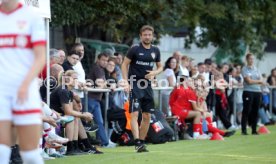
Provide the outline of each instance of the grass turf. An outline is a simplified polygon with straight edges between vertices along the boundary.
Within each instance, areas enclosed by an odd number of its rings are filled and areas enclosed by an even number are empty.
[[[268,128],[271,132],[271,134],[254,136],[253,135],[241,136],[239,129],[235,135],[222,141],[196,140],[189,141],[185,140],[156,145],[148,145],[149,153],[134,153],[134,147],[119,147],[110,149],[106,148],[101,150],[105,153],[101,155],[93,155],[73,156],[46,161],[46,164],[102,164],[100,163],[108,164],[133,164],[137,163],[158,164],[162,163],[166,164],[170,163],[174,164],[185,163],[200,164],[204,163],[221,164],[233,163],[237,164],[240,163],[244,164],[248,163],[252,164],[271,163],[276,163],[276,126],[269,126]]]

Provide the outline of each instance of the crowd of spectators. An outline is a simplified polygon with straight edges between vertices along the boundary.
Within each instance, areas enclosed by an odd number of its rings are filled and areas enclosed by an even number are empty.
[[[67,54],[63,49],[50,49],[50,78],[46,79],[47,75],[47,67],[41,72],[40,77],[43,81],[40,88],[44,113],[43,120],[43,141],[41,141],[41,146],[44,158],[48,159],[64,157],[64,155],[99,154],[104,153],[98,148],[112,148],[116,147],[116,140],[111,141],[108,134],[115,133],[105,131],[105,105],[106,97],[103,96],[103,92],[88,92],[87,98],[85,98],[88,88],[106,89],[107,88],[111,90],[109,98],[109,107],[124,108],[125,103],[128,103],[128,93],[123,91],[113,91],[120,86],[119,83],[122,78],[121,65],[125,55],[118,53],[111,53],[111,51],[104,51],[97,56],[96,63],[92,65],[88,74],[85,73],[81,62],[85,54],[84,46],[80,43],[75,43]],[[224,137],[228,137],[234,134],[237,129],[242,125],[242,134],[247,134],[245,129],[248,122],[250,126],[255,126],[257,117],[252,117],[252,109],[248,107],[244,111],[244,102],[248,98],[243,96],[244,92],[243,88],[244,84],[252,87],[251,83],[258,84],[261,89],[261,97],[260,106],[256,112],[259,114],[261,123],[268,125],[274,123],[272,115],[269,112],[269,104],[272,103],[273,111],[276,115],[276,101],[270,102],[268,86],[276,86],[276,68],[272,69],[271,73],[266,79],[266,76],[261,77],[259,72],[256,67],[252,66],[228,63],[217,64],[210,59],[206,59],[202,62],[197,63],[191,58],[176,51],[164,63],[164,70],[161,76],[157,77],[167,81],[166,86],[174,89],[162,91],[162,111],[166,117],[173,116],[179,117],[179,124],[191,123],[193,127],[193,133],[185,134],[183,139],[209,139],[214,133],[218,133]],[[245,69],[256,68],[254,77]],[[49,81],[50,87],[50,95],[47,94],[47,81]],[[204,120],[207,124],[207,131],[202,129]],[[47,99],[47,95],[50,98],[50,105],[46,105]],[[253,133],[256,133],[256,127],[252,127]],[[223,123],[216,126],[214,121]],[[276,93],[274,89],[272,96],[276,97]],[[91,135],[91,132],[95,132],[95,136]],[[14,147],[13,152],[18,148]]]

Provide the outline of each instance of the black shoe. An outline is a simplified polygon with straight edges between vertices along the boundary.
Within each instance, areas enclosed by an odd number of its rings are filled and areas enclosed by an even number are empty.
[[[10,160],[10,164],[23,164],[22,158],[21,157],[19,153],[19,149],[18,145],[11,147],[12,150]]]
[[[86,124],[84,127],[84,128],[86,131],[87,132],[96,132],[98,129],[99,128],[97,124],[91,123],[90,124]]]
[[[100,151],[94,146],[93,146],[89,149],[84,150],[84,152],[86,152],[90,154],[102,154],[104,153]]]
[[[142,145],[136,145],[135,148],[136,152],[139,153],[146,152],[150,152],[146,149],[146,145],[144,144],[140,144]]]
[[[248,133],[247,132],[243,132],[240,134],[244,135],[248,135]]]
[[[229,137],[235,134],[236,131],[229,131],[225,132],[226,133],[222,136],[225,137]]]
[[[259,133],[257,132],[252,132],[252,135],[259,135]]]
[[[77,155],[85,155],[89,153],[85,152],[84,152],[79,149],[73,149],[75,150],[68,151],[67,150],[66,155],[70,156]]]
[[[70,156],[77,155],[75,151],[73,150],[67,150],[65,155],[68,156]]]
[[[89,140],[90,144],[93,145],[101,145],[101,141],[100,141],[93,137],[92,136]]]

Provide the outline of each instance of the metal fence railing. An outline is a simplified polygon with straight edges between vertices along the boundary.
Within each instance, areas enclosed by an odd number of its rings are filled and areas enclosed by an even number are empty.
[[[107,111],[109,108],[109,96],[110,92],[116,92],[125,90],[122,88],[117,88],[113,90],[107,89],[90,88],[89,87],[85,93],[85,106],[84,111],[88,111],[88,92],[100,92],[104,93],[105,99],[105,106],[104,123],[105,129],[108,135],[108,128],[107,115]],[[172,87],[153,87],[153,91],[157,91],[158,101],[158,108],[161,112],[162,110],[162,91],[168,90],[172,90],[174,88]],[[272,115],[273,109],[273,104],[275,100],[276,102],[276,97],[273,97],[273,92],[276,88],[275,86],[273,87],[269,87],[269,92],[270,90],[269,96],[270,94],[270,99],[269,110]],[[236,101],[237,103],[236,96],[235,96],[234,97],[233,104],[233,112],[234,118],[238,117],[237,116]],[[237,90],[242,88],[232,88],[235,95],[235,93]],[[237,125],[236,119],[235,119],[234,120],[234,124]],[[213,111],[214,113],[214,110]]]
[[[108,131],[109,133],[108,126],[107,115],[107,111],[109,108],[109,96],[110,92],[116,92],[125,90],[122,88],[117,88],[113,90],[109,89],[105,89],[91,88],[87,88],[86,92],[84,92],[85,94],[85,106],[84,111],[88,112],[88,92],[100,93],[104,93],[105,99],[105,107],[104,112],[105,110],[104,117],[104,123],[105,129],[109,137]]]

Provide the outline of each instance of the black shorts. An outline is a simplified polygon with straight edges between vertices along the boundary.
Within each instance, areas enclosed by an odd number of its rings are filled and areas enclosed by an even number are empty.
[[[138,89],[137,87],[133,87],[133,88],[130,92],[130,97],[129,95],[130,103],[130,107],[129,111],[130,113],[138,111],[142,110],[140,111],[148,113],[153,113],[154,111],[154,106],[153,91],[151,87],[147,87],[146,89]]]

